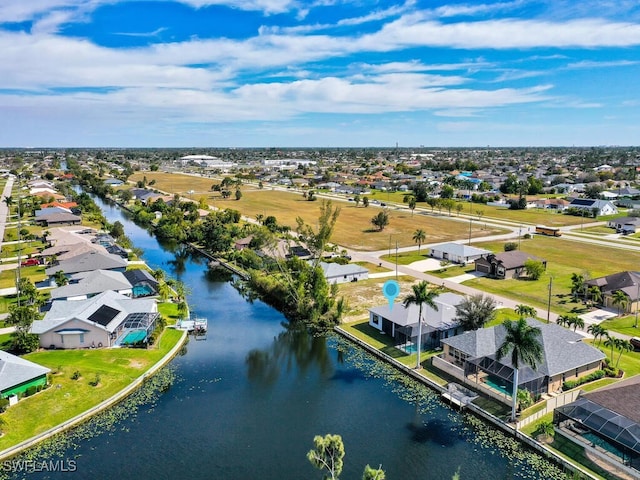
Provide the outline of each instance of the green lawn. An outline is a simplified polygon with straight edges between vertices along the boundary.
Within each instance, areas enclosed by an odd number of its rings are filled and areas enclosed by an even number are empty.
[[[36,352],[23,357],[52,369],[51,387],[31,397],[23,399],[16,405],[8,409],[2,416],[6,423],[4,428],[5,434],[0,439],[0,450],[32,437],[81,413],[107,399],[128,385],[163,357],[180,339],[183,332],[167,329],[160,338],[157,345],[147,350],[137,349],[61,350]],[[100,383],[95,387],[88,384],[95,379],[96,375],[100,375]],[[76,370],[82,375],[78,380],[72,380],[71,377]]]
[[[166,319],[168,325],[174,325],[179,318],[178,307],[177,303],[168,302],[158,303],[158,310],[161,315]]]
[[[636,324],[636,319],[635,314],[619,317],[615,317],[609,320],[604,321],[600,324],[607,329],[612,330],[628,335],[636,337],[640,337],[640,327],[637,328],[633,326]]]
[[[510,298],[522,303],[544,309],[547,309],[549,279],[553,277],[551,304],[552,311],[563,314],[570,313],[584,313],[588,308],[581,302],[575,302],[570,293],[571,287],[571,273],[581,274],[588,278],[594,278],[629,269],[640,262],[640,252],[622,251],[618,254],[611,247],[589,244],[556,238],[535,236],[531,239],[522,241],[521,250],[541,258],[547,260],[547,270],[538,281],[508,279],[500,280],[485,278],[472,279],[463,284],[485,291]],[[497,252],[503,251],[504,242],[489,242],[476,245]],[[444,272],[448,275],[448,270]]]
[[[12,335],[13,334],[10,333],[6,334],[1,334],[0,337],[0,350],[7,351],[11,347],[12,341]]]
[[[43,280],[47,277],[45,273],[45,266],[39,265],[41,266],[23,267],[20,269],[21,278],[29,278],[32,283],[38,282]],[[16,269],[6,270],[0,272],[0,288],[8,288],[16,286]]]

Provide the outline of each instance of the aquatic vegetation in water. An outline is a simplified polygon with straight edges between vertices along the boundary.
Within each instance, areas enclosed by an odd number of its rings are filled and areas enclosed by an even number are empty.
[[[78,426],[49,438],[48,438],[10,460],[17,462],[40,462],[65,456],[70,458],[82,442],[107,432],[112,433],[119,429],[124,430],[128,428],[124,422],[128,419],[135,419],[140,412],[152,412],[155,407],[157,401],[163,393],[170,389],[177,379],[174,366],[168,365],[149,378],[136,390],[122,401],[92,417]],[[0,479],[13,478],[5,474]]]

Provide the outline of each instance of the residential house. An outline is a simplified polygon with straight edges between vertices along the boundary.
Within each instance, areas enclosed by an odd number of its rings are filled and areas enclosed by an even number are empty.
[[[360,265],[354,264],[349,264],[343,265],[338,263],[320,262],[320,266],[328,283],[334,283],[338,284],[342,283],[353,282],[360,280],[366,280],[368,277],[368,270]]]
[[[109,178],[104,181],[105,184],[113,187],[117,187],[122,185],[125,183],[121,180],[116,178]]]
[[[76,225],[80,224],[82,220],[81,217],[71,213],[61,212],[59,213],[54,211],[52,212],[46,212],[35,217],[35,222],[42,225],[49,227],[49,226],[70,225]],[[45,209],[46,210],[57,210],[53,208]]]
[[[575,209],[584,211],[586,215],[592,216],[594,211],[596,216],[618,214],[618,209],[611,201],[598,199],[580,198],[573,198],[567,207],[570,209]]]
[[[640,376],[636,375],[624,381],[610,385],[588,393],[582,392],[576,401],[555,409],[553,421],[556,426],[556,432],[586,451],[589,457],[597,457],[602,462],[613,465],[616,470],[622,470],[628,473],[627,478],[640,478]]]
[[[45,273],[51,278],[56,272],[61,271],[67,276],[81,272],[86,272],[100,269],[107,270],[112,270],[124,272],[129,262],[118,255],[108,254],[103,254],[96,251],[91,251],[72,257],[66,260],[59,261],[45,270]]]
[[[92,297],[109,290],[131,297],[133,293],[131,284],[122,272],[111,271],[107,270],[93,270],[95,271],[83,272],[72,275],[69,280],[69,284],[57,287],[51,290],[51,300],[84,300]]]
[[[590,287],[597,287],[602,294],[604,306],[612,308],[621,308],[621,305],[615,304],[614,301],[616,291],[622,291],[628,300],[627,305],[623,310],[630,313],[640,311],[640,272],[636,271],[624,271],[593,279],[588,280],[584,283]]]
[[[640,217],[619,217],[609,220],[607,223],[607,227],[614,228],[617,232],[626,233],[634,233],[640,226]]]
[[[25,393],[28,388],[33,387],[42,387],[47,384],[47,375],[50,371],[50,369],[37,364],[22,358],[0,350],[0,397],[10,399],[10,405],[14,398],[17,402],[17,397]]]
[[[369,325],[378,330],[392,337],[399,348],[414,353],[418,342],[418,323],[419,305],[413,305],[405,306],[401,304],[393,304],[374,307],[369,310]],[[457,313],[455,307],[463,301],[465,297],[449,292],[439,294],[434,300],[437,310],[423,304],[422,313],[422,345],[427,349],[440,347],[440,340],[462,333],[462,328],[456,319]]]
[[[156,280],[150,272],[144,269],[132,269],[124,272],[123,274],[132,287],[132,297],[137,298],[155,295],[158,293],[159,282]]]
[[[535,201],[536,208],[543,209],[554,210],[560,212],[564,211],[569,207],[570,202],[564,199],[560,198],[543,198]]]
[[[467,245],[452,242],[428,246],[428,251],[430,256],[438,259],[447,260],[454,263],[463,264],[470,263],[483,256],[492,253],[488,250],[474,247]]]
[[[494,278],[501,279],[516,279],[526,275],[525,264],[526,260],[534,260],[542,262],[546,270],[546,261],[540,258],[522,251],[514,250],[513,251],[503,252],[496,254],[491,253],[475,260],[475,271],[486,274]]]
[[[52,303],[51,308],[45,315],[44,319],[34,321],[30,332],[38,335],[41,347],[66,349],[112,347],[126,342],[129,335],[134,335],[143,342],[153,330],[159,317],[156,300],[152,299],[133,299],[113,291],[107,291],[91,298],[73,301],[57,300]]]
[[[506,338],[506,328],[501,324],[496,326],[467,332],[442,340],[443,352],[432,362],[434,366],[454,376],[465,383],[481,388],[495,398],[510,405],[514,370],[510,354],[500,360],[496,359],[496,353]],[[530,326],[539,328],[541,332],[539,339],[543,349],[543,361],[534,369],[527,365],[520,365],[518,377],[518,388],[527,390],[536,396],[560,391],[564,381],[576,379],[600,369],[605,355],[598,349],[582,342],[583,336],[554,323],[543,323],[530,317],[527,321]]]

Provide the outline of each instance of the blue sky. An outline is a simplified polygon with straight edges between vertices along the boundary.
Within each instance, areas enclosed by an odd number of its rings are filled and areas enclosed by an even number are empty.
[[[640,2],[636,0],[572,0],[476,2],[337,0],[169,0],[139,2],[130,0],[1,0],[0,5],[0,147],[250,147],[443,146],[639,145],[640,133]]]

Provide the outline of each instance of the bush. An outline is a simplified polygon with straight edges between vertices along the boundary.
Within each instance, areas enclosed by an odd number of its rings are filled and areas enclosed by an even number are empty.
[[[81,376],[81,374],[79,370],[75,370],[71,376],[71,379],[74,380],[78,380]]]
[[[568,380],[563,383],[563,391],[570,390],[586,383],[593,381],[598,380],[605,377],[605,370],[598,370],[590,374],[580,378],[576,380]]]
[[[504,251],[506,252],[510,251],[517,250],[518,246],[517,243],[513,242],[508,242],[504,244]]]
[[[0,413],[1,413],[5,412],[9,405],[9,401],[7,398],[1,397],[0,400]]]
[[[99,374],[96,374],[95,379],[91,381],[90,380],[89,385],[95,387],[100,383],[101,378]]]
[[[34,395],[36,392],[37,394],[37,387],[35,386],[29,386],[25,391],[25,397],[28,397]]]

